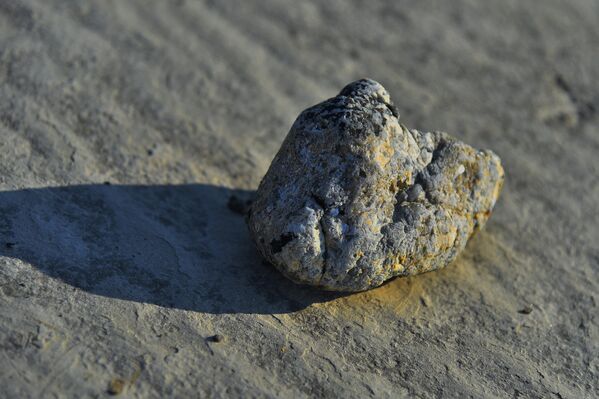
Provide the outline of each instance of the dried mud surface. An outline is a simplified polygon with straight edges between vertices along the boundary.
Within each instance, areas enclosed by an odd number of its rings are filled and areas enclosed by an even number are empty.
[[[350,1],[295,2],[265,1],[0,1],[0,384],[2,397],[101,397],[109,394],[130,397],[208,396],[285,397],[597,397],[599,386],[597,298],[599,258],[599,80],[599,5],[594,0],[473,2],[399,1],[376,2]],[[477,148],[490,148],[501,157],[507,178],[492,218],[452,265],[435,272],[391,281],[377,289],[352,295],[326,293],[293,284],[262,260],[253,245],[241,214],[299,111],[335,94],[344,84],[369,75],[389,89],[406,125],[422,131],[444,130]]]

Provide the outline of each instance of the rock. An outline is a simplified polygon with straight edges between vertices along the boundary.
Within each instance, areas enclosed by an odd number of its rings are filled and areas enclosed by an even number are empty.
[[[236,195],[231,195],[227,203],[227,207],[233,212],[241,215],[245,215],[249,209],[251,205],[252,201],[249,199],[245,199],[241,198]]]
[[[126,383],[125,381],[121,379],[116,378],[110,381],[108,388],[108,393],[111,395],[118,395],[122,393],[125,387]]]
[[[522,314],[527,315],[531,313],[532,313],[533,309],[531,305],[526,305],[525,307],[519,310],[518,309],[518,313]]]
[[[220,334],[216,334],[216,335],[211,336],[207,339],[209,342],[220,343],[224,341],[225,339],[225,337],[224,336]]]
[[[396,276],[408,276],[441,268],[451,262],[465,246],[473,232],[485,224],[498,197],[503,182],[504,174],[499,158],[492,151],[475,149],[442,132],[425,133],[406,128],[398,122],[399,116],[386,90],[376,81],[365,79],[350,83],[335,97],[303,111],[295,122],[261,183],[248,217],[249,230],[260,252],[279,270],[295,282],[318,286],[326,290],[359,291],[375,287]]]

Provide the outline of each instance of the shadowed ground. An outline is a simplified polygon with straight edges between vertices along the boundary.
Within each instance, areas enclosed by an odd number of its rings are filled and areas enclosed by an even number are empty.
[[[249,238],[242,215],[227,209],[227,203],[233,195],[241,200],[251,198],[251,193],[207,185],[190,185],[139,186],[131,185],[81,185],[0,192],[0,239],[5,244],[0,247],[0,255],[17,258],[32,264],[45,273],[78,288],[94,294],[168,307],[211,313],[283,313],[300,310],[310,304],[339,296],[295,285],[284,278],[260,258]]]

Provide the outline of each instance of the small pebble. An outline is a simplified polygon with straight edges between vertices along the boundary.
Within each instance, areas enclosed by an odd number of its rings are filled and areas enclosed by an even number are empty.
[[[225,338],[224,336],[220,334],[217,334],[212,336],[207,339],[209,342],[220,343],[220,342],[224,342]]]
[[[231,195],[227,203],[228,208],[235,213],[243,215],[247,214],[252,202],[252,200],[242,199],[235,195]]]
[[[109,383],[108,392],[111,395],[118,395],[122,393],[124,389],[125,385],[125,381],[121,379],[117,378],[115,378]]]
[[[528,305],[518,311],[518,313],[526,315],[530,314],[533,310],[532,306]]]

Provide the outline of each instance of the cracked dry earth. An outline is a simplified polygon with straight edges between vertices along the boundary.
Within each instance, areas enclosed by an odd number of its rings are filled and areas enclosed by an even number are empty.
[[[336,291],[361,291],[378,286],[392,277],[415,275],[443,267],[455,259],[473,233],[484,226],[497,200],[504,178],[504,172],[497,155],[488,150],[478,151],[442,132],[426,133],[400,125],[398,112],[385,88],[373,79],[362,79],[349,84],[335,97],[305,110],[296,120],[257,191],[256,199],[249,212],[248,224],[254,240],[261,253],[275,266],[294,281]]]
[[[47,397],[233,397],[503,397],[576,398],[599,396],[597,295],[599,259],[599,122],[598,3],[592,0],[472,2],[404,1],[180,1],[0,0],[0,396],[8,398]],[[299,111],[337,94],[346,83],[369,75],[385,86],[402,114],[402,123],[421,132],[443,130],[475,148],[490,148],[500,156],[507,178],[491,218],[450,265],[434,272],[393,280],[375,289],[350,295],[326,292],[294,284],[264,261],[253,245],[242,215]]]

